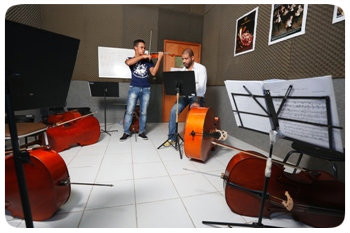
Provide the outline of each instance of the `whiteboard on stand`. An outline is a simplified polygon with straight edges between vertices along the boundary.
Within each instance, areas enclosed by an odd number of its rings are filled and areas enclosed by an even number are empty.
[[[135,53],[134,49],[117,48],[109,47],[104,47],[98,46],[98,60],[99,78],[118,78],[131,79],[131,72],[129,66],[125,65],[125,60],[130,57],[134,57]]]

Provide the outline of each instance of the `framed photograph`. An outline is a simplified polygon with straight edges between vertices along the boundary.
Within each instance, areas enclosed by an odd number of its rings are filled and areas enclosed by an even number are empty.
[[[343,9],[337,6],[334,6],[333,17],[332,23],[334,24],[335,23],[345,20],[345,17]]]
[[[234,56],[236,56],[253,51],[254,51],[255,47],[256,32],[257,20],[258,11],[258,7],[251,11],[236,20],[235,46],[234,49]]]
[[[271,18],[270,22],[269,45],[270,45],[304,34],[305,30],[308,4],[273,4],[272,7]]]

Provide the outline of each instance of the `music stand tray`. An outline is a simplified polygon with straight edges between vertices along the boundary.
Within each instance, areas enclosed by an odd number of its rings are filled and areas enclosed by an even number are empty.
[[[172,71],[170,72],[163,72],[164,77],[164,81],[165,93],[168,95],[176,95],[176,118],[175,137],[176,135],[175,145],[176,146],[172,145],[175,149],[179,151],[180,157],[182,160],[182,152],[180,146],[180,139],[183,143],[183,138],[179,135],[178,130],[178,117],[179,113],[178,110],[178,106],[179,96],[195,96],[196,94],[195,78],[194,71]],[[167,138],[157,149],[161,148],[168,140]]]
[[[106,126],[107,125],[106,120],[106,108],[107,104],[106,101],[106,97],[119,97],[119,83],[117,82],[94,82],[90,81],[89,84],[90,93],[92,97],[104,97],[104,130],[100,131],[106,133],[111,136],[110,132],[116,132],[119,130],[111,130],[107,131]]]

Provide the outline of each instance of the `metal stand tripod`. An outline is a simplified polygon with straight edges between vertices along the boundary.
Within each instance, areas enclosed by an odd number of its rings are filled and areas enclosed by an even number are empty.
[[[104,91],[104,130],[101,130],[102,133],[106,133],[110,136],[111,136],[110,132],[116,132],[119,130],[113,130],[107,131],[106,126],[107,128],[106,117],[106,104],[107,106],[106,102],[107,88],[105,88]]]
[[[179,114],[178,109],[178,105],[180,89],[179,87],[176,87],[176,120],[175,135],[176,139],[175,140],[175,145],[171,144],[175,149],[179,151],[180,159],[182,159],[183,158],[181,148],[181,143],[180,141],[184,142],[183,138],[179,135],[178,130],[178,116]],[[165,145],[164,144],[168,142],[168,139],[164,141],[157,149],[158,149]]]

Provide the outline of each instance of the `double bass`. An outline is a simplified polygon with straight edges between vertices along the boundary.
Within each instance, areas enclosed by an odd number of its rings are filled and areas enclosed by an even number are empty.
[[[212,109],[207,107],[194,107],[188,112],[186,120],[184,135],[184,151],[187,157],[198,160],[202,161],[206,161],[209,155],[209,153],[215,146],[211,143],[215,140],[224,140],[227,138],[227,134],[225,131],[219,130],[219,118],[215,117],[214,113]]]
[[[27,151],[29,154],[29,162],[23,164],[26,181],[27,191],[33,220],[38,221],[46,220],[53,216],[62,205],[68,201],[71,193],[71,184],[80,185],[113,186],[112,184],[83,183],[75,182],[71,182],[68,170],[64,160],[57,152],[46,147],[41,147]],[[15,168],[15,163],[13,154],[11,153],[5,156],[5,209],[8,210],[13,217],[24,218],[23,208],[22,208],[20,195]]]
[[[48,123],[53,124],[52,126],[47,129],[47,135],[49,144],[52,149],[60,152],[71,147],[71,146],[78,145],[82,146],[94,144],[99,140],[100,136],[100,127],[99,122],[96,117],[92,116],[92,113],[82,116],[78,111],[74,110],[59,114],[48,117]]]
[[[30,151],[30,161],[23,166],[26,177],[27,188],[32,215],[33,220],[37,221],[49,219],[58,209],[62,205],[69,199],[71,190],[69,183],[69,174],[65,163],[61,156],[56,151],[45,148],[38,148]],[[12,216],[22,218],[24,218],[16,175],[13,155],[7,155],[5,158],[5,208],[10,212]]]
[[[267,192],[267,198],[264,205],[263,214],[264,217],[270,217],[273,212],[289,212],[293,218],[308,225],[315,227],[335,227],[341,224],[344,219],[345,203],[345,185],[339,181],[332,175],[324,171],[301,171],[297,174],[285,173],[283,165],[273,162]],[[262,193],[264,182],[264,175],[266,164],[265,157],[257,152],[251,151],[244,151],[235,155],[228,164],[222,177],[224,181],[225,197],[227,203],[232,211],[241,215],[255,217],[259,217],[260,206],[262,199]],[[293,203],[290,208],[286,208],[285,201],[285,197],[290,197]]]

